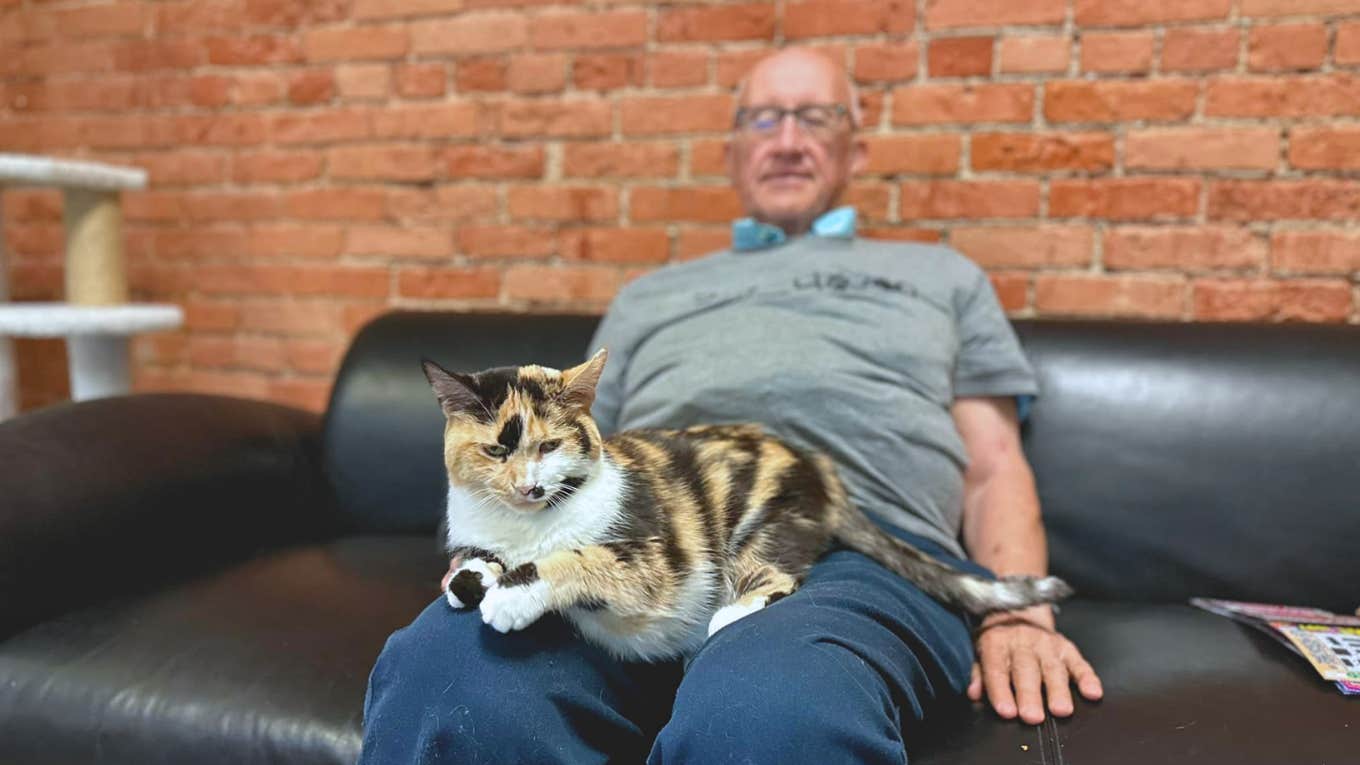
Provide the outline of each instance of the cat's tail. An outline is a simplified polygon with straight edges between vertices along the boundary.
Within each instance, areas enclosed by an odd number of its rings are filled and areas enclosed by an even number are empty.
[[[976,615],[1020,609],[1065,598],[1072,594],[1072,588],[1057,577],[1008,576],[993,580],[955,569],[881,529],[861,511],[851,505],[829,459],[819,455],[818,459],[824,476],[829,469],[834,486],[831,492],[834,506],[833,535],[838,542],[872,558],[944,603]]]

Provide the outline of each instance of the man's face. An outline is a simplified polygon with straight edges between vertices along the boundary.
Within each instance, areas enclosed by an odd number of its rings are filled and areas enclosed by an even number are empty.
[[[854,173],[862,167],[865,153],[863,142],[854,139],[849,90],[842,73],[829,61],[817,55],[800,51],[789,51],[762,61],[751,73],[740,105],[740,116],[765,115],[765,120],[749,120],[736,127],[727,147],[729,173],[746,212],[754,218],[778,226],[793,234],[805,233],[815,218],[835,204]],[[834,108],[830,124],[789,115],[779,119],[769,107],[792,109],[820,105]],[[817,117],[818,110],[804,110],[804,117]]]

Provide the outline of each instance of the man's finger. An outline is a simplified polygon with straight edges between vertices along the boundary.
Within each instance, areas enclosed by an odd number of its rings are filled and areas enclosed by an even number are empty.
[[[1042,690],[1042,677],[1037,657],[1032,650],[1021,650],[1012,654],[1012,666],[1011,679],[1014,685],[1017,705],[1021,719],[1030,724],[1037,724],[1043,721],[1044,717]]]
[[[1049,712],[1058,717],[1068,717],[1074,712],[1074,704],[1069,686],[1069,676],[1067,666],[1057,657],[1050,654],[1040,655],[1040,663]]]
[[[1066,659],[1066,665],[1082,696],[1087,699],[1093,701],[1100,700],[1103,696],[1103,686],[1093,667],[1081,656],[1079,652],[1074,649]]]
[[[979,664],[975,661],[972,666],[970,682],[967,691],[968,698],[973,701],[979,701],[982,696],[982,677]]]
[[[1005,719],[1013,719],[1017,713],[1017,708],[1011,685],[1009,652],[995,651],[982,654],[982,667],[983,681],[988,699],[997,714]]]

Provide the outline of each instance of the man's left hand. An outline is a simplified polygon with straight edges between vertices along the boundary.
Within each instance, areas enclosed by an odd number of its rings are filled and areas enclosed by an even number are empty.
[[[972,701],[980,701],[985,694],[998,715],[1005,719],[1014,719],[1017,715],[1026,723],[1037,724],[1045,720],[1044,697],[1046,692],[1049,712],[1056,717],[1069,717],[1075,709],[1069,683],[1075,682],[1081,695],[1089,701],[1098,701],[1104,694],[1099,677],[1074,644],[1054,629],[1051,610],[1046,606],[1019,612],[994,614],[985,619],[976,639],[976,660],[967,694]]]

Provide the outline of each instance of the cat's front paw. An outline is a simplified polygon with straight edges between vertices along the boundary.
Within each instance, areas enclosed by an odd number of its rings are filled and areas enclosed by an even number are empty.
[[[471,559],[461,566],[450,579],[445,595],[448,602],[455,609],[474,607],[481,603],[488,592],[496,587],[498,575],[487,562],[480,559]]]
[[[547,596],[547,584],[540,580],[529,584],[521,585],[496,587],[487,592],[480,605],[483,622],[502,633],[526,628],[546,613],[548,609]]]
[[[708,636],[712,637],[716,632],[740,619],[762,610],[766,605],[768,599],[763,596],[754,599],[748,604],[735,603],[723,607],[717,610],[712,617],[708,629]]]

